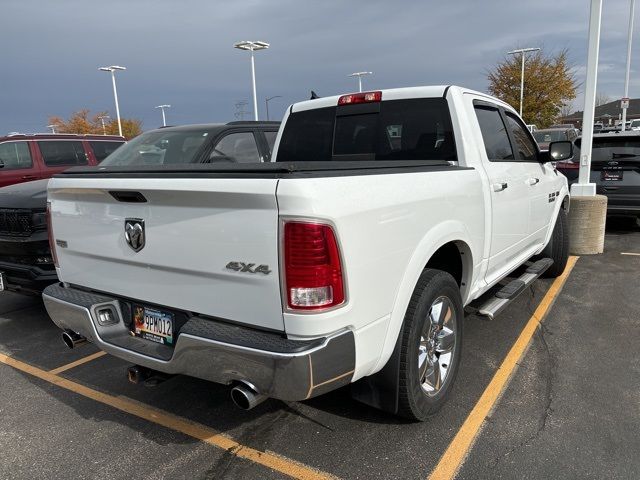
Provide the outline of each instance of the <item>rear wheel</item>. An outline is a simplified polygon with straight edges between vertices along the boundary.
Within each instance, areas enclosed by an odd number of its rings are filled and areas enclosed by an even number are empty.
[[[457,374],[462,343],[463,319],[463,308],[458,285],[449,273],[427,268],[422,274],[411,299],[404,321],[401,336],[398,414],[407,418],[421,421],[426,419],[433,414],[446,402]]]
[[[553,265],[546,270],[543,276],[550,278],[554,278],[562,274],[565,269],[568,258],[569,250],[569,236],[568,221],[566,211],[561,208],[549,242],[543,251],[541,252],[540,257],[553,259]]]

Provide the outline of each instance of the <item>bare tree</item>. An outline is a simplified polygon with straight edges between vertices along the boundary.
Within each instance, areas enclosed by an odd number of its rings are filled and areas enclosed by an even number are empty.
[[[596,95],[595,102],[595,106],[600,106],[608,103],[611,102],[611,97],[609,97],[606,93],[602,92],[597,92]]]

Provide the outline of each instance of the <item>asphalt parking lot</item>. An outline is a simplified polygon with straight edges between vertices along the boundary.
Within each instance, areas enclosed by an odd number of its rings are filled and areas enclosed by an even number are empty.
[[[48,318],[40,299],[2,293],[0,302],[0,478],[290,478],[408,479],[449,478],[456,470],[458,478],[640,478],[640,393],[639,316],[640,227],[625,219],[609,221],[604,255],[579,258],[563,284],[540,279],[492,323],[470,314],[465,319],[465,345],[460,373],[450,402],[436,416],[424,423],[408,423],[352,401],[346,388],[300,404],[269,400],[248,412],[235,408],[226,387],[178,375],[155,387],[134,386],[127,381],[125,362],[101,354],[91,345],[68,351],[60,339],[60,332]],[[495,388],[495,379],[511,380],[503,388]],[[504,369],[510,358],[517,369]],[[521,335],[530,328],[531,341]],[[536,327],[544,313],[544,324]]]

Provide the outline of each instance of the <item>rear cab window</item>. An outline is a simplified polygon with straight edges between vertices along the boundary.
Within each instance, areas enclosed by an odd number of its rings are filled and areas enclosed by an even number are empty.
[[[209,129],[191,129],[169,130],[162,129],[144,133],[118,148],[102,162],[100,166],[121,166],[164,165],[187,164],[197,162],[198,153],[208,139],[210,133]]]
[[[419,98],[395,100],[320,108],[292,113],[287,120],[277,152],[276,162],[380,160],[445,160],[453,162],[457,160],[455,142],[448,105],[444,97],[432,98]]]
[[[32,158],[29,149],[28,143],[23,141],[17,141],[13,142],[8,142],[0,143],[0,172],[10,170],[24,169],[31,168],[33,164]]]

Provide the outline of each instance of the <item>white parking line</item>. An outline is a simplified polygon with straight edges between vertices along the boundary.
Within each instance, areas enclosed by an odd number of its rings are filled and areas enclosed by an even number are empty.
[[[621,252],[621,255],[638,256],[640,256],[640,253],[625,252]]]

